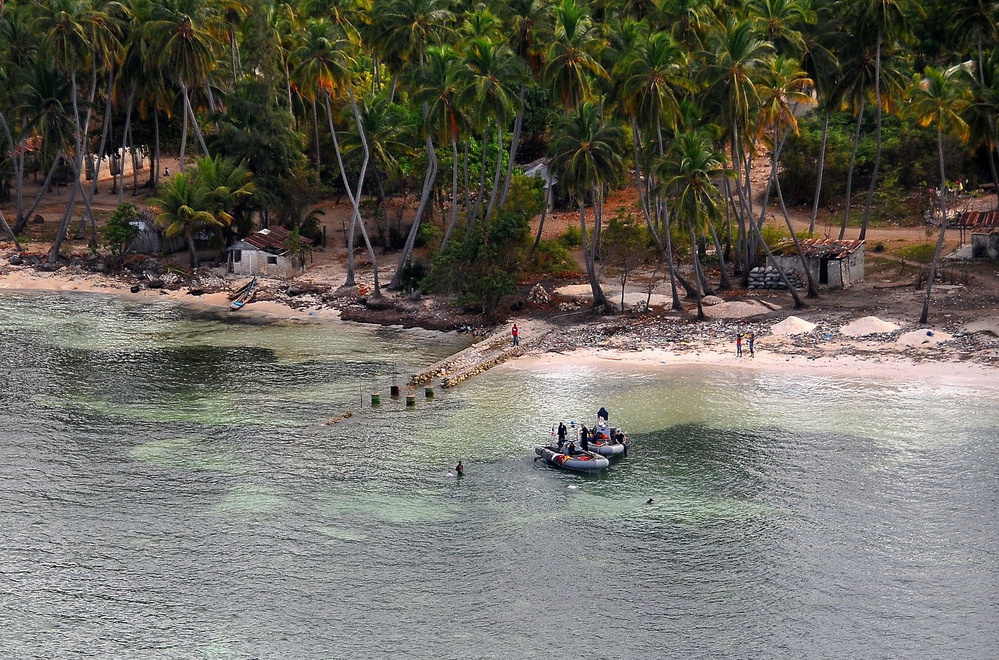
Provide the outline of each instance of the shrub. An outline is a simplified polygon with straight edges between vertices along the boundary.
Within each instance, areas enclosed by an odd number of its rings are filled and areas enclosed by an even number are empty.
[[[582,231],[580,227],[570,224],[560,236],[558,240],[567,248],[570,249],[578,247],[582,245]]]
[[[904,259],[927,264],[931,261],[936,247],[931,243],[921,243],[898,248],[894,252],[895,255]]]

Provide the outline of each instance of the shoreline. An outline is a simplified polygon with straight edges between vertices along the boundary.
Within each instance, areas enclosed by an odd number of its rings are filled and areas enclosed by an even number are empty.
[[[845,377],[975,386],[999,384],[999,340],[991,329],[992,320],[983,321],[985,332],[936,332],[944,341],[923,341],[924,346],[904,342],[906,326],[890,333],[879,332],[857,337],[842,335],[836,328],[856,320],[848,315],[806,310],[801,314],[817,324],[814,330],[794,335],[778,335],[770,329],[791,314],[776,313],[763,317],[711,319],[699,322],[677,317],[620,315],[608,317],[593,317],[580,324],[556,326],[553,319],[514,318],[530,348],[496,368],[524,370],[560,370],[583,366],[606,367],[619,364],[630,370],[644,371],[676,366],[703,366],[783,374],[800,373]],[[229,312],[228,289],[233,282],[222,278],[202,295],[194,296],[184,287],[131,290],[132,283],[122,278],[75,269],[40,271],[28,266],[14,268],[9,266],[0,272],[0,291],[100,294],[153,302],[160,300],[216,312]],[[292,301],[273,297],[256,301],[233,314],[277,320],[325,322],[343,320],[340,308],[330,305],[327,298],[316,299],[305,295]],[[735,357],[734,335],[752,331],[756,334],[756,357]],[[399,327],[395,317],[370,314],[363,322]]]

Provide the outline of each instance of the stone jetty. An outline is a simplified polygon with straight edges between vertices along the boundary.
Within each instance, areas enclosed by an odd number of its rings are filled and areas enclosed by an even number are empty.
[[[446,388],[452,387],[501,363],[526,351],[543,340],[550,330],[549,325],[535,321],[518,321],[520,332],[520,346],[513,347],[510,331],[512,322],[505,325],[479,342],[412,375],[409,381],[411,385],[418,385],[439,379],[441,387]]]

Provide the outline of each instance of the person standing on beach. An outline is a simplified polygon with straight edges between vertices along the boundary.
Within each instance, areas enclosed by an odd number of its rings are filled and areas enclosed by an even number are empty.
[[[755,333],[751,332],[748,335],[748,348],[750,358],[754,357],[754,349]]]
[[[737,357],[742,357],[742,337],[743,339],[742,333],[738,333],[736,340],[736,351]]]
[[[514,324],[511,331],[512,335],[513,346],[519,346],[519,334],[518,325]]]

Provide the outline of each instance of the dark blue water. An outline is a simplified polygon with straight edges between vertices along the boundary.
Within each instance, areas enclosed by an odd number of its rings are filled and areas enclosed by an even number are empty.
[[[5,657],[592,657],[986,658],[999,651],[997,599],[997,389],[745,373],[696,368],[531,370],[505,366],[425,400],[411,410],[386,396],[389,385],[465,344],[462,337],[337,324],[274,324],[101,296],[0,295],[0,480],[0,650]],[[601,404],[631,433],[632,455],[597,478],[560,473],[533,462],[532,446],[560,419],[586,421]],[[468,472],[460,482],[445,473],[461,458]],[[383,390],[383,406],[369,407],[370,391]],[[349,410],[353,415],[339,424],[325,423]]]

